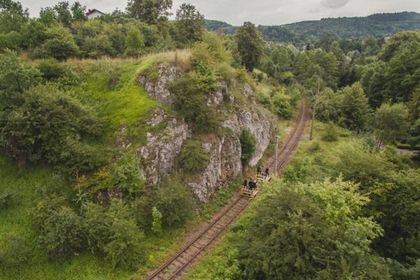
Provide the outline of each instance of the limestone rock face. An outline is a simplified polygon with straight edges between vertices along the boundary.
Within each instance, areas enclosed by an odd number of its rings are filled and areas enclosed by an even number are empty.
[[[170,66],[165,64],[161,64],[157,66],[157,70],[158,76],[156,80],[152,80],[148,79],[148,77],[144,75],[140,76],[139,80],[140,84],[144,86],[145,89],[151,97],[162,103],[166,105],[170,106],[174,103],[173,97],[168,89],[169,83],[173,81],[179,77],[180,73],[175,66]]]
[[[164,124],[167,127],[154,133],[147,133],[147,144],[139,149],[138,153],[141,161],[142,168],[145,173],[147,184],[150,186],[154,186],[160,182],[164,175],[170,173],[174,168],[176,159],[180,152],[184,143],[191,134],[189,127],[184,121],[176,118],[168,117],[162,110],[158,109],[154,113],[148,124],[153,127]]]
[[[208,165],[203,172],[202,172],[188,184],[198,199],[202,202],[208,202],[211,196],[229,180],[236,177],[241,174],[242,170],[241,157],[241,145],[238,137],[232,134],[233,135],[225,135],[221,137],[215,136],[208,137],[203,144],[203,148],[209,155],[210,160]]]
[[[242,170],[240,137],[242,130],[249,129],[256,139],[256,152],[250,163],[251,167],[256,165],[273,139],[277,124],[271,114],[260,106],[251,101],[248,106],[240,105],[235,97],[228,92],[227,84],[220,83],[216,92],[208,97],[206,106],[216,106],[225,120],[220,124],[224,129],[222,135],[207,135],[202,142],[203,148],[209,156],[209,163],[204,170],[186,183],[200,201],[207,202],[225,183],[241,174]],[[153,129],[147,136],[147,144],[141,148],[138,152],[148,185],[152,187],[159,183],[163,177],[175,170],[175,164],[184,144],[192,135],[188,126],[182,119],[170,117],[162,110],[155,110],[148,122],[148,126],[159,128],[166,125],[165,129]],[[169,106],[173,105],[174,97],[168,89],[168,84],[180,76],[175,67],[161,64],[158,68],[159,78],[155,81],[150,81],[146,76],[140,77],[140,81],[150,95],[160,102]],[[254,96],[251,86],[245,85],[242,92],[245,98],[252,100]],[[229,111],[224,110],[222,105],[226,102],[230,103],[233,109]]]
[[[222,126],[230,129],[239,137],[243,129],[248,129],[254,136],[256,140],[256,149],[255,153],[253,157],[248,164],[251,166],[255,166],[259,162],[274,136],[274,132],[276,131],[275,122],[269,113],[266,113],[262,110],[253,110],[237,109],[235,113],[230,118],[223,122]]]

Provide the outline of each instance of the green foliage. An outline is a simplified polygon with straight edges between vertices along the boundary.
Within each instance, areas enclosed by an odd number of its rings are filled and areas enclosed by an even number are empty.
[[[241,159],[243,164],[247,164],[252,158],[254,155],[256,148],[256,139],[254,135],[252,134],[250,130],[246,129],[243,129],[240,136],[241,150]]]
[[[209,161],[209,157],[203,148],[201,142],[191,140],[184,145],[179,156],[178,160],[178,164],[181,169],[187,172],[192,173],[196,173],[204,170],[207,165]]]
[[[46,161],[52,164],[59,164],[66,167],[70,173],[74,173],[92,170],[100,165],[102,161],[91,147],[81,141],[82,136],[91,136],[97,134],[99,129],[96,120],[91,112],[83,107],[79,102],[65,95],[57,89],[51,86],[38,86],[21,94],[10,111],[3,112],[2,117],[0,139],[0,145],[10,157],[17,159],[20,163]]]
[[[162,215],[162,226],[167,229],[170,228],[175,228],[182,227],[188,220],[191,216],[193,209],[191,192],[176,179],[167,179],[162,186],[159,187],[156,192],[154,203],[155,206]]]
[[[33,56],[37,58],[48,58],[52,57],[58,60],[64,60],[68,58],[78,56],[79,48],[76,44],[74,39],[71,34],[66,28],[58,26],[50,28],[46,31],[46,35],[48,39],[40,46],[33,51]]]
[[[347,87],[339,91],[339,94],[342,94],[341,107],[340,106],[341,114],[340,124],[349,129],[357,131],[362,131],[365,129],[369,119],[369,107],[368,100],[360,83],[356,83],[350,87]]]
[[[33,256],[32,249],[27,240],[19,236],[12,235],[8,235],[4,240],[4,244],[0,250],[0,265],[6,268],[17,267],[27,264],[32,257]]]
[[[357,193],[357,187],[353,184],[339,180],[335,182],[328,181],[307,185],[287,186],[269,196],[260,204],[252,218],[247,222],[245,231],[238,235],[239,261],[247,279],[342,279],[355,277],[361,279],[391,279],[384,262],[373,254],[370,248],[370,243],[382,233],[380,227],[369,218],[361,217],[362,207],[368,202],[367,198]]]
[[[137,195],[143,194],[145,191],[145,181],[144,176],[139,168],[139,164],[138,160],[134,155],[128,154],[124,154],[118,159],[90,175],[79,176],[76,183],[76,189],[82,192],[86,192],[92,195],[98,194],[102,192],[108,192],[120,194],[127,198],[131,198]]]
[[[37,69],[30,65],[26,63],[21,59],[13,52],[8,51],[0,55],[0,95],[2,100],[0,102],[0,108],[4,108],[4,106],[11,105],[6,102],[11,102],[10,99],[14,99],[18,94],[39,83],[41,75]]]
[[[293,112],[293,108],[291,104],[291,97],[285,94],[284,90],[282,88],[281,90],[275,93],[273,97],[273,110],[278,116],[282,118],[289,119],[292,117]]]
[[[152,225],[152,229],[153,233],[157,234],[158,235],[162,233],[162,215],[156,207],[153,207],[152,212],[152,219],[153,217]]]
[[[143,247],[142,242],[144,237],[142,232],[139,231],[134,220],[131,216],[129,209],[124,203],[118,200],[113,200],[106,215],[109,232],[109,242],[105,245],[104,249],[107,259],[109,259],[114,267],[125,267],[131,269],[135,269],[145,260],[145,256],[143,253]]]
[[[384,236],[375,242],[375,247],[383,256],[392,258],[406,264],[414,265],[416,260],[420,258],[420,246],[418,239],[420,232],[420,225],[417,218],[418,214],[418,202],[420,199],[420,187],[418,183],[420,179],[419,170],[410,169],[400,172],[392,172],[391,177],[388,183],[380,184],[376,185],[373,190],[372,201],[370,208],[373,213],[378,216],[378,221],[384,229]]]
[[[403,104],[397,104],[391,105],[384,103],[376,112],[374,118],[374,125],[375,133],[379,143],[393,144],[397,141],[404,139],[407,133],[409,126],[408,120],[409,114],[407,107]]]
[[[209,75],[205,75],[195,72],[191,72],[176,80],[170,85],[170,89],[176,97],[175,103],[175,107],[196,132],[215,132],[218,128],[218,123],[219,123],[217,114],[214,108],[207,106],[207,99],[209,95],[216,90],[216,83],[213,76]]]
[[[252,72],[255,68],[259,66],[262,55],[263,54],[264,42],[260,34],[254,24],[249,22],[245,22],[243,26],[239,29],[236,35],[237,45],[238,51],[241,57],[242,64],[248,71]]]
[[[47,252],[50,258],[67,257],[79,253],[86,247],[85,232],[85,225],[82,218],[70,207],[63,205],[63,199],[56,197],[48,197],[38,204],[33,213],[33,223],[38,235],[37,240],[40,247]]]
[[[155,24],[159,21],[164,20],[169,15],[169,11],[172,7],[172,0],[129,0],[127,8],[127,12],[133,17],[149,24]]]
[[[139,30],[135,28],[132,28],[128,30],[128,32],[126,40],[126,49],[125,54],[131,56],[133,56],[140,55],[144,46],[144,39],[141,34]]]
[[[322,91],[321,92],[317,100],[317,118],[326,122],[334,122],[345,128],[360,132],[366,130],[370,120],[370,108],[368,102],[368,100],[360,83],[356,83],[351,86],[349,86],[342,89],[335,93],[331,89],[327,88]]]
[[[4,210],[9,208],[11,207],[16,203],[17,197],[16,193],[10,190],[5,190],[0,192],[0,210]]]
[[[204,16],[200,14],[197,10],[194,5],[190,4],[183,3],[177,11],[176,14],[176,20],[175,25],[178,38],[178,41],[186,45],[190,44],[197,41],[201,40],[203,34]]]
[[[333,142],[338,140],[338,133],[337,129],[334,124],[330,123],[325,129],[322,134],[322,140],[325,141],[329,142]]]

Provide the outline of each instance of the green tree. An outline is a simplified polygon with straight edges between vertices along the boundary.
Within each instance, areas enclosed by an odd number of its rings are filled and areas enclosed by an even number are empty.
[[[368,218],[362,216],[362,209],[369,199],[357,193],[357,187],[353,184],[339,180],[335,182],[326,181],[309,185],[283,186],[280,191],[275,191],[260,204],[255,215],[242,226],[242,230],[237,237],[240,267],[245,271],[244,279],[342,279],[391,279],[384,261],[375,255],[370,248],[372,241],[379,237],[382,232],[380,226]]]
[[[1,109],[12,105],[10,98],[15,98],[20,94],[29,88],[36,85],[40,82],[41,74],[36,68],[20,59],[15,52],[7,51],[0,55],[0,96],[1,94],[0,107]]]
[[[360,132],[365,129],[369,119],[370,111],[368,100],[360,83],[356,83],[350,87],[347,87],[339,91],[340,96],[341,94],[340,115],[341,117],[340,122],[343,126],[349,129]]]
[[[57,17],[58,21],[62,23],[63,25],[67,27],[70,26],[70,25],[72,21],[72,13],[71,15],[70,5],[68,1],[63,1],[59,2],[53,7],[57,15]]]
[[[65,166],[73,171],[91,170],[101,164],[97,154],[93,151],[91,147],[81,141],[84,136],[96,136],[100,130],[92,113],[75,100],[65,95],[53,86],[39,86],[22,93],[13,105],[11,109],[1,114],[0,131],[0,147],[5,151],[7,155],[18,160],[22,165],[26,162],[47,162],[53,164]]]
[[[162,226],[167,229],[170,228],[177,228],[182,227],[185,223],[192,215],[193,210],[192,197],[190,191],[184,186],[175,178],[170,180],[168,179],[159,187],[156,193],[154,201],[154,205],[162,215]]]
[[[53,26],[46,30],[46,39],[43,44],[34,50],[32,55],[37,58],[54,58],[58,60],[64,60],[70,57],[77,56],[79,53],[79,49],[70,31],[62,26]]]
[[[236,36],[238,51],[240,55],[243,65],[248,71],[252,71],[259,66],[261,58],[263,54],[264,45],[264,41],[261,36],[255,25],[249,22],[245,22],[243,26],[239,29]]]
[[[190,44],[197,41],[201,40],[204,30],[203,25],[204,27],[204,16],[199,13],[194,5],[184,3],[179,8],[176,13],[176,27],[179,41],[184,44]]]
[[[243,163],[244,164],[248,164],[254,155],[256,148],[256,139],[249,129],[243,129],[240,136],[241,150],[241,159]]]
[[[125,54],[131,56],[133,56],[141,54],[141,53],[144,48],[144,39],[142,35],[138,29],[133,27],[128,30],[128,31],[126,39],[126,47]]]
[[[86,248],[85,231],[85,225],[83,219],[71,208],[67,206],[62,198],[54,197],[48,197],[37,205],[33,212],[34,214],[33,224],[38,234],[38,243],[48,254],[51,258],[60,257],[68,257],[74,254],[82,251]]]
[[[403,104],[394,104],[392,105],[385,103],[376,111],[374,118],[374,127],[377,140],[379,145],[386,144],[391,144],[397,141],[405,139],[409,128],[409,113],[407,107]]]
[[[86,13],[86,6],[83,6],[79,1],[75,1],[71,7],[72,17],[74,21],[82,21],[87,20]]]
[[[170,85],[170,89],[174,94],[176,98],[174,103],[175,107],[196,132],[213,132],[217,130],[219,121],[218,117],[214,108],[207,106],[207,99],[209,95],[216,90],[216,85],[214,76],[210,73],[203,74],[195,72],[192,72],[176,80]]]
[[[152,216],[153,220],[152,223],[152,231],[156,234],[158,235],[162,233],[162,215],[156,207],[153,207],[152,212]]]
[[[145,259],[143,242],[144,238],[143,232],[139,230],[135,222],[132,212],[126,203],[115,199],[110,202],[109,208],[93,203],[88,203],[83,206],[83,215],[85,219],[87,231],[87,238],[90,249],[94,252],[101,254],[105,254],[106,259],[110,261],[114,268],[119,267],[127,268],[133,270],[143,263]]]
[[[209,161],[209,156],[204,150],[200,141],[188,141],[183,147],[179,156],[178,160],[178,164],[180,168],[188,172],[194,173],[199,172],[204,170],[207,165]]]
[[[127,7],[127,11],[131,16],[144,22],[150,24],[155,24],[159,21],[163,19],[170,15],[169,11],[172,7],[172,0],[130,0]]]
[[[415,265],[416,259],[420,259],[420,245],[418,241],[420,234],[420,223],[418,218],[418,212],[419,208],[418,203],[420,199],[420,187],[419,183],[420,177],[418,170],[413,169],[410,169],[399,172],[392,172],[388,183],[379,184],[372,190],[372,201],[369,206],[371,212],[378,216],[378,221],[384,230],[384,235],[374,243],[375,247],[383,256],[395,259],[404,264],[411,265]]]

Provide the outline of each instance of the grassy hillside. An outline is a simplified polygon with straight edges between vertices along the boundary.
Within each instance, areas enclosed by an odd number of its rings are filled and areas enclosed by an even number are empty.
[[[273,26],[258,26],[266,40],[277,42],[302,43],[314,42],[320,39],[326,33],[331,33],[335,34],[341,39],[361,39],[369,37],[375,37],[379,38],[389,36],[401,31],[420,29],[420,14],[413,12],[404,12],[400,13],[392,13],[376,14],[365,17],[355,17],[329,18],[313,21],[306,21],[283,25]],[[206,27],[210,30],[215,31],[224,31],[229,34],[235,33],[238,28],[225,23],[217,21],[207,21]]]

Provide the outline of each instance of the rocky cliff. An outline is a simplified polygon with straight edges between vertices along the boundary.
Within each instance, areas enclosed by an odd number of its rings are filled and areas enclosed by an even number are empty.
[[[221,115],[225,116],[221,125],[223,132],[218,135],[208,135],[202,139],[203,149],[209,154],[209,162],[203,172],[186,182],[198,199],[203,202],[208,202],[212,195],[228,181],[240,175],[242,171],[240,135],[243,129],[249,129],[256,139],[256,151],[250,162],[250,166],[254,166],[259,162],[268,146],[273,139],[276,128],[274,116],[254,102],[249,105],[239,104],[241,98],[236,98],[230,92],[225,83],[220,83],[217,91],[208,98],[207,106],[214,106],[219,108]],[[147,136],[147,144],[139,149],[139,157],[149,185],[154,186],[160,182],[165,175],[175,170],[176,159],[181,151],[183,145],[192,135],[191,131],[181,118],[167,116],[169,115],[160,109],[155,111],[149,121],[151,127],[164,126],[164,129],[155,130],[155,132],[149,132]],[[158,66],[158,77],[153,80],[144,75],[139,78],[140,84],[145,87],[150,96],[163,104],[171,106],[174,97],[168,89],[168,84],[182,74],[173,66],[162,64]],[[239,91],[245,100],[253,96],[252,88],[246,85]],[[226,102],[232,105],[230,110],[223,109],[222,102]]]

